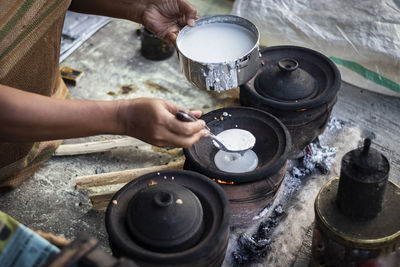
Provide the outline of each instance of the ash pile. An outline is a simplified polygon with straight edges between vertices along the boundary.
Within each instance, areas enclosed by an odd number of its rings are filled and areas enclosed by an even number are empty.
[[[340,160],[347,151],[358,146],[365,135],[360,128],[332,116],[325,131],[325,132],[305,148],[303,152],[294,159],[289,160],[284,180],[274,201],[271,203],[254,218],[257,222],[245,228],[239,228],[233,229],[230,238],[225,260],[222,266],[291,266],[295,263],[305,239],[311,239],[310,234],[314,218],[314,212],[313,205],[315,197],[322,186],[329,180],[338,175],[340,168]]]

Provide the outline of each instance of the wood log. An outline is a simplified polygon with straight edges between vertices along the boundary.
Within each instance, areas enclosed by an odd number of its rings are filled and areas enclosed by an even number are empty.
[[[138,177],[151,172],[168,170],[175,169],[182,169],[184,163],[183,159],[178,161],[174,162],[164,165],[154,166],[143,168],[134,169],[114,172],[98,174],[96,175],[81,176],[76,178],[76,185],[77,189],[84,189],[92,187],[108,185],[124,183],[127,183]]]
[[[117,191],[109,191],[105,192],[97,193],[90,194],[88,195],[91,202],[94,210],[101,210],[105,209],[108,205],[110,201],[114,195]]]
[[[112,150],[117,148],[126,147],[143,146],[148,144],[140,140],[133,138],[129,137],[127,138],[111,139],[102,141],[88,142],[84,143],[72,144],[66,144],[60,145],[53,155],[56,156],[79,155],[83,154],[87,154],[103,152]]]

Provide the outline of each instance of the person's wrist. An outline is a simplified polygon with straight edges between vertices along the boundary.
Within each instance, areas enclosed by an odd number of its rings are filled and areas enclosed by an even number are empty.
[[[130,101],[126,100],[117,100],[112,102],[114,105],[114,109],[113,107],[114,113],[114,123],[115,121],[114,127],[113,134],[123,135],[127,134],[128,125],[126,115],[129,111],[128,110],[130,103]]]
[[[93,112],[95,112],[94,117],[90,118],[87,125],[91,125],[92,130],[91,135],[101,134],[126,135],[126,113],[127,100],[116,100],[114,101],[96,101]]]
[[[136,0],[133,7],[126,11],[128,12],[127,17],[130,20],[137,23],[142,24],[144,23],[143,17],[146,9],[151,5],[152,1],[153,0]]]

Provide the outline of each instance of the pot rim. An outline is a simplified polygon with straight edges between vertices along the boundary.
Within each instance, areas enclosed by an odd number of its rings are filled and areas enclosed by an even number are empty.
[[[250,21],[242,17],[233,15],[210,15],[212,16],[207,16],[200,18],[195,21],[195,26],[191,26],[187,25],[179,31],[176,41],[176,47],[178,54],[178,56],[181,55],[190,60],[197,63],[204,65],[223,65],[234,62],[235,64],[239,63],[242,59],[247,57],[254,49],[258,49],[259,45],[260,35],[259,31],[256,25]],[[256,39],[255,43],[252,48],[247,51],[244,55],[239,57],[234,60],[229,61],[213,62],[206,62],[195,60],[191,58],[186,55],[179,49],[179,45],[180,39],[182,39],[186,32],[190,31],[191,29],[208,23],[206,22],[213,19],[217,19],[216,23],[229,23],[235,20],[240,20],[247,24],[249,24],[253,29],[249,31],[256,34]],[[221,19],[230,17],[231,21],[227,20],[225,21]],[[249,30],[245,26],[238,24],[234,25],[239,25]],[[215,22],[210,22],[213,23]]]
[[[135,258],[144,262],[153,262],[163,264],[181,264],[198,259],[199,260],[207,257],[206,252],[210,252],[210,248],[224,241],[229,232],[230,210],[228,198],[221,187],[207,177],[199,173],[186,170],[167,170],[165,171],[155,172],[144,175],[130,182],[120,189],[112,198],[106,210],[105,223],[110,242],[125,256]],[[204,234],[206,235],[197,245],[188,249],[182,251],[166,253],[153,251],[142,247],[134,241],[125,242],[126,238],[123,231],[113,231],[112,239],[109,231],[112,229],[112,220],[114,209],[118,209],[118,204],[114,205],[112,200],[117,200],[120,196],[141,182],[154,180],[154,177],[172,176],[176,176],[180,175],[185,176],[198,180],[206,184],[213,189],[220,202],[222,214],[219,224],[213,217],[213,222],[209,232]],[[213,203],[209,203],[211,207]]]
[[[289,156],[292,146],[291,136],[287,128],[278,118],[267,112],[262,110],[251,107],[236,106],[232,107],[227,107],[215,110],[203,115],[200,119],[204,119],[204,116],[209,116],[214,117],[214,115],[208,115],[213,112],[217,112],[222,114],[222,112],[229,112],[229,110],[250,110],[253,112],[262,113],[263,116],[268,116],[272,121],[276,123],[284,136],[285,146],[280,155],[274,155],[269,164],[261,167],[249,172],[243,173],[233,173],[221,171],[215,168],[211,170],[194,159],[192,151],[194,150],[194,146],[183,150],[186,159],[193,168],[195,170],[213,179],[219,179],[228,182],[240,183],[251,182],[263,179],[277,172],[286,162]]]
[[[240,86],[240,90],[245,90],[250,95],[255,98],[261,103],[276,109],[287,110],[292,110],[296,111],[304,108],[308,109],[317,107],[329,102],[336,96],[340,88],[341,84],[341,75],[335,63],[331,61],[328,57],[317,51],[308,48],[297,46],[285,45],[280,46],[273,46],[261,49],[260,52],[261,54],[275,50],[292,49],[309,53],[322,59],[331,70],[334,78],[331,86],[320,94],[313,98],[302,101],[297,102],[293,101],[279,101],[265,97],[257,92],[255,85],[255,81],[262,68],[261,66],[257,73],[250,81]],[[252,83],[252,86],[249,86],[249,83]]]

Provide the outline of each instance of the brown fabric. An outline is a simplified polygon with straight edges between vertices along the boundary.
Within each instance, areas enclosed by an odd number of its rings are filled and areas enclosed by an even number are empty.
[[[20,0],[14,1],[0,0],[0,84],[39,94],[60,98],[67,98],[68,91],[59,74],[59,55],[61,35],[65,13],[71,0]],[[20,184],[42,165],[44,161],[51,157],[61,140],[47,142],[27,143],[8,143],[0,141],[0,188],[12,188]]]

